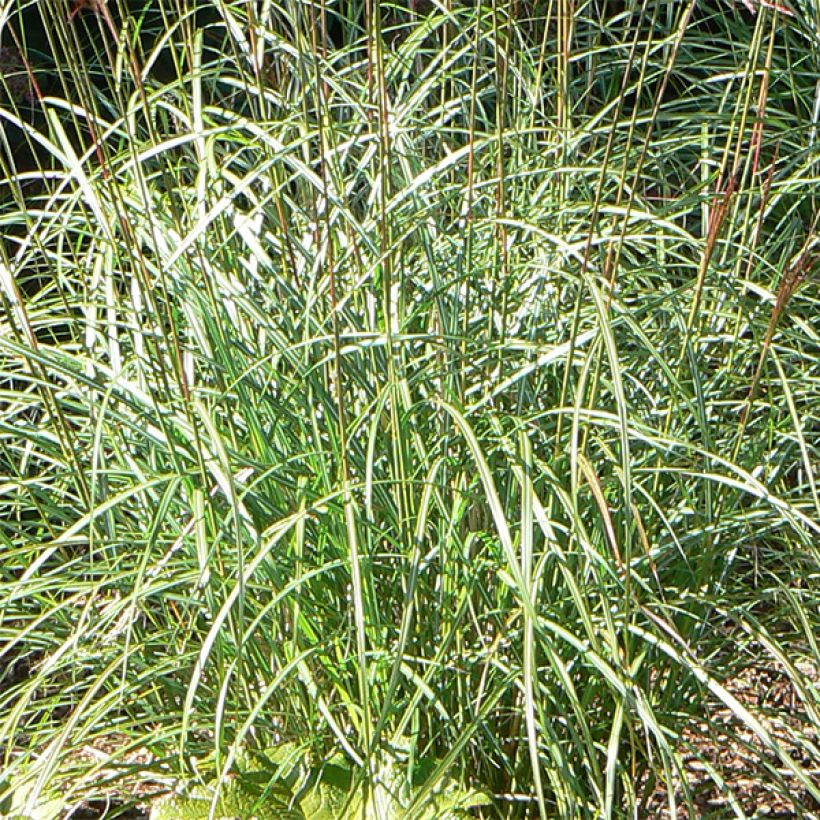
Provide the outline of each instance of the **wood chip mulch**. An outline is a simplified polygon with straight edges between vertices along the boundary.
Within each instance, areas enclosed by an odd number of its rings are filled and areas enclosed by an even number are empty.
[[[820,820],[820,805],[807,786],[780,755],[785,753],[804,774],[810,786],[820,788],[820,726],[817,718],[820,707],[820,667],[799,663],[796,667],[805,699],[785,669],[774,666],[749,666],[725,685],[728,691],[758,720],[780,748],[781,754],[766,746],[759,736],[720,702],[713,708],[709,720],[694,721],[682,734],[679,747],[683,758],[686,781],[697,818],[803,818],[807,820]],[[668,790],[658,788],[649,801],[645,817],[671,820],[691,816],[679,777],[675,790],[676,811],[671,813]]]

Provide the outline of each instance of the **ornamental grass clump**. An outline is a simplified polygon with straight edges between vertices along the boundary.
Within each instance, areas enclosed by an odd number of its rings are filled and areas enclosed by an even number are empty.
[[[765,810],[816,811],[820,661],[818,448],[817,129],[820,106],[820,10],[808,0],[776,4],[587,0],[376,3],[353,0],[116,0],[4,4],[1,42],[18,43],[32,100],[2,97],[0,161],[0,751],[0,814],[52,818],[78,809],[114,817],[142,806],[159,818],[188,800],[203,817],[244,813],[356,817],[587,817],[749,815]]]

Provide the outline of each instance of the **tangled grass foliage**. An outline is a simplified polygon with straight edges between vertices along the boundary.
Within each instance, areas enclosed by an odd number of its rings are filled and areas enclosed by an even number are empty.
[[[23,795],[21,813],[120,795],[137,781],[168,789],[181,777],[225,783],[248,752],[294,743],[312,764],[343,759],[360,791],[374,790],[387,762],[412,789],[403,804],[409,818],[447,783],[492,796],[481,817],[622,817],[646,814],[659,793],[668,812],[700,817],[684,762],[700,751],[685,732],[727,709],[758,763],[753,776],[772,793],[817,800],[818,650],[818,383],[817,209],[820,7],[811,0],[774,4],[644,0],[413,0],[114,0],[76,4],[3,1],[0,31],[28,85],[25,99],[3,84],[0,210],[4,238],[0,266],[0,801]],[[772,723],[731,692],[739,669],[776,667],[794,690],[799,721]],[[749,811],[712,763],[703,763],[738,817]]]

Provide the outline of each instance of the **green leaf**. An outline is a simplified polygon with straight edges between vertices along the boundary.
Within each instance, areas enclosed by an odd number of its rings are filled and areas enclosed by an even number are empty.
[[[212,787],[196,787],[188,794],[165,797],[154,803],[150,816],[151,820],[206,820],[212,816],[215,820],[304,820],[305,816],[299,807],[293,805],[293,795],[288,789],[280,784],[265,787],[250,777],[235,777],[223,783],[216,801],[215,812],[211,815],[216,789]]]
[[[32,807],[27,807],[34,784],[33,780],[21,777],[11,780],[8,784],[0,781],[0,794],[6,793],[6,797],[0,802],[0,817],[10,820],[55,820],[63,815],[66,807],[63,800],[59,797],[51,795],[39,795],[36,799],[36,805]]]

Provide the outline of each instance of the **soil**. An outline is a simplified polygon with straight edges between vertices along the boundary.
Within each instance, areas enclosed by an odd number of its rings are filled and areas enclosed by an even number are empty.
[[[685,762],[685,778],[698,818],[727,818],[741,816],[739,809],[749,818],[800,818],[820,820],[820,806],[794,772],[722,703],[715,703],[710,720],[695,722],[683,732],[679,747]],[[817,752],[820,741],[820,726],[816,720],[820,685],[820,667],[798,663],[797,670],[815,691],[809,695],[813,705],[807,708],[785,668],[773,665],[749,666],[725,684],[726,688],[764,727],[795,763],[803,769],[812,785],[820,787],[820,757]],[[648,803],[646,817],[671,820],[668,792],[659,788]],[[680,781],[675,792],[677,807],[674,819],[690,817]]]

